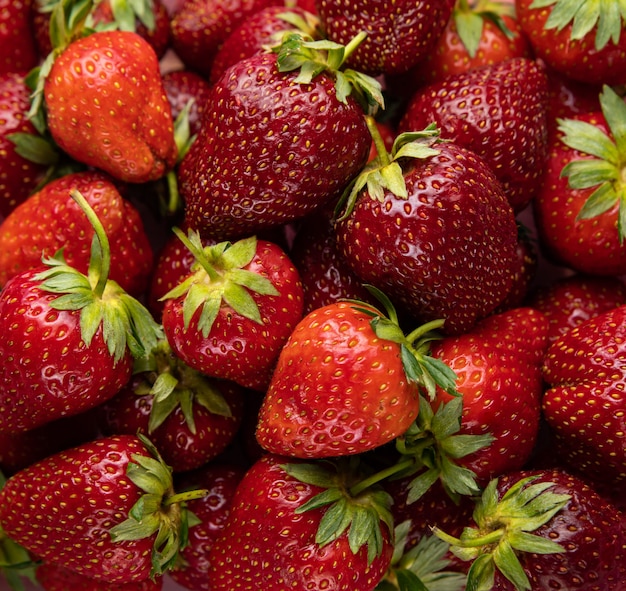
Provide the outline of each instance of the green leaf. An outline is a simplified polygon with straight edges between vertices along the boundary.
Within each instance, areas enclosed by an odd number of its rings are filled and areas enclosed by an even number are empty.
[[[492,554],[483,554],[474,560],[468,572],[467,578],[466,591],[491,591],[494,585],[495,567]]]
[[[626,104],[623,98],[618,95],[611,87],[605,85],[600,96],[600,103],[604,117],[610,130],[618,152],[621,157],[619,162],[623,162],[626,158]]]
[[[454,14],[455,25],[460,39],[471,58],[474,58],[477,52],[483,32],[484,21],[482,16],[472,11],[462,11],[456,10]]]
[[[498,569],[507,579],[513,583],[517,591],[530,591],[532,587],[528,578],[520,562],[507,539],[503,539],[496,547],[493,552],[493,562]]]
[[[222,295],[224,302],[230,306],[236,313],[261,325],[263,324],[258,305],[247,290],[236,283],[228,282],[225,286]]]
[[[598,127],[588,122],[571,119],[558,119],[558,128],[564,134],[561,140],[563,143],[571,148],[609,162],[615,164],[619,164],[619,154],[615,143]]]
[[[60,158],[59,153],[55,146],[48,140],[40,136],[31,133],[15,132],[16,133],[7,134],[6,138],[14,144],[16,153],[31,162],[42,165],[49,166],[57,164]]]
[[[562,170],[561,176],[568,177],[570,187],[576,189],[583,189],[592,187],[605,182],[619,182],[619,169],[613,164],[604,160],[590,159],[592,160],[574,160],[568,163]]]
[[[603,183],[590,195],[581,208],[577,216],[578,220],[594,218],[610,210],[615,206],[619,199],[612,185],[608,183]]]

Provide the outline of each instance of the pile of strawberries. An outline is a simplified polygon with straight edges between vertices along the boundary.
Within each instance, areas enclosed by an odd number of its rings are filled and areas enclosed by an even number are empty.
[[[626,590],[626,283],[626,11],[622,3],[587,0],[314,0],[0,0],[0,573],[12,589],[79,590],[303,591]]]

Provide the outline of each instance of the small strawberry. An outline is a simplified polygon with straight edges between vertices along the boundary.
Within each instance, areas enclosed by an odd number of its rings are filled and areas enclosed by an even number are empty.
[[[199,75],[187,70],[175,70],[164,74],[162,78],[163,86],[172,110],[172,116],[175,121],[191,101],[193,101],[188,111],[188,122],[191,134],[196,135],[201,128],[203,115],[210,96],[210,87],[208,82]]]
[[[31,0],[0,0],[0,75],[16,72],[25,72],[36,66],[38,62],[38,56],[33,29],[31,23],[33,9]]]
[[[162,576],[147,579],[137,582],[113,584],[97,580],[81,574],[55,563],[45,562],[36,568],[36,580],[44,591],[161,591],[163,587],[163,580]]]
[[[187,237],[177,229],[177,234],[194,255],[196,260],[189,275],[165,296],[166,302],[162,317],[163,329],[173,351],[187,365],[207,375],[233,381],[247,388],[265,390],[281,349],[302,314],[302,288],[298,272],[283,250],[274,243],[250,237],[234,243],[224,242],[205,247],[197,233],[191,232]]]
[[[48,457],[10,477],[0,492],[0,525],[11,538],[45,562],[52,562],[88,577],[111,584],[136,583],[161,574],[175,561],[179,547],[185,543],[188,524],[187,512],[181,504],[186,500],[203,495],[204,491],[176,494],[173,489],[171,470],[160,459],[156,450],[148,441],[133,435],[121,435],[95,440]]]

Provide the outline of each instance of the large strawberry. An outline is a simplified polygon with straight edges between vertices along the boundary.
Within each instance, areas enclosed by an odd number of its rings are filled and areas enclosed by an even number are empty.
[[[390,498],[376,486],[365,487],[363,477],[355,467],[335,466],[331,464],[304,464],[284,457],[268,454],[256,462],[246,473],[239,485],[232,500],[230,517],[211,550],[209,576],[213,591],[256,591],[261,588],[270,588],[276,591],[299,589],[346,591],[372,591],[384,574],[391,560],[393,527],[389,510]]]
[[[337,198],[366,161],[371,143],[365,122],[362,108],[353,96],[356,92],[349,80],[361,87],[364,77],[335,69],[347,52],[344,47],[333,45],[329,52],[322,51],[295,33],[275,52],[257,54],[232,66],[215,85],[206,111],[203,128],[180,164],[179,173],[180,192],[186,204],[186,218],[188,225],[208,237],[230,240],[301,218]],[[376,82],[366,79],[366,86],[377,89]]]
[[[89,577],[110,583],[128,583],[144,581],[150,576],[161,574],[175,561],[179,547],[185,543],[188,520],[186,511],[181,504],[185,499],[201,496],[204,491],[195,491],[178,495],[174,491],[171,471],[162,461],[150,443],[133,435],[121,435],[95,440],[48,457],[10,477],[0,492],[0,525],[8,535],[34,555]]]
[[[472,151],[450,142],[438,142],[438,130],[431,128],[398,137],[390,156],[379,142],[379,156],[355,182],[336,223],[337,240],[347,261],[361,279],[388,293],[411,314],[423,321],[445,318],[443,330],[449,333],[462,333],[496,308],[512,287],[517,231],[515,217],[501,186],[486,163]],[[377,133],[375,126],[370,124],[373,134]]]
[[[161,591],[163,587],[163,576],[151,578],[136,582],[113,584],[88,577],[55,563],[46,562],[39,565],[36,570],[36,581],[46,591]]]
[[[0,430],[12,432],[27,430],[61,417],[76,414],[93,407],[114,395],[130,378],[133,367],[133,357],[143,357],[155,346],[159,331],[148,311],[135,299],[122,290],[108,275],[110,267],[110,245],[96,214],[79,192],[72,192],[95,229],[90,267],[87,276],[67,265],[61,255],[45,259],[45,264],[14,276],[0,292],[0,331],[3,337],[0,343],[0,355],[3,360],[0,370]]]

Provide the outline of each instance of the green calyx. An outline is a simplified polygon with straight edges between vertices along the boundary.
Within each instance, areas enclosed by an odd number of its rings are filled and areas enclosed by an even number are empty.
[[[137,24],[140,23],[150,32],[154,31],[156,26],[154,10],[153,9],[153,0],[109,0],[113,16],[113,21],[109,23],[94,23],[91,13],[87,19],[86,25],[96,31],[111,30],[119,30],[133,32],[137,32]]]
[[[462,421],[463,399],[461,395],[446,403],[442,403],[434,413],[430,403],[420,396],[420,411],[415,421],[403,435],[396,439],[396,448],[403,457],[410,457],[414,459],[414,464],[411,468],[411,473],[417,474],[408,487],[407,503],[416,502],[438,479],[450,497],[457,502],[460,495],[472,496],[480,494],[481,490],[476,481],[476,476],[473,471],[458,464],[458,460],[491,444],[495,438],[489,434],[479,435],[459,434]]]
[[[348,57],[365,38],[365,33],[359,34],[346,46],[324,39],[316,40],[300,32],[290,31],[283,36],[280,44],[272,48],[273,52],[277,54],[277,67],[280,72],[289,72],[300,70],[295,82],[302,84],[308,84],[324,71],[335,78],[335,86],[337,98],[345,104],[349,95],[355,97],[367,114],[373,115],[380,109],[384,109],[384,100],[380,83],[374,78],[349,68],[344,68],[344,64]]]
[[[40,289],[60,295],[49,304],[55,310],[80,310],[81,338],[88,347],[96,333],[101,327],[104,341],[111,355],[116,363],[126,354],[127,347],[135,358],[146,356],[155,347],[162,334],[162,330],[145,307],[121,288],[117,283],[109,279],[110,261],[110,246],[104,229],[96,214],[80,192],[73,190],[70,195],[79,204],[95,231],[88,274],[85,275],[67,264],[61,250],[52,257],[42,258],[48,268],[35,276],[41,282]]]
[[[514,4],[490,0],[480,0],[473,2],[466,0],[458,0],[453,13],[455,26],[460,39],[470,56],[474,58],[478,50],[482,36],[485,20],[489,20],[511,40],[514,34],[505,23],[504,16],[515,17],[515,11]]]
[[[531,585],[517,555],[524,552],[543,554],[561,553],[565,551],[562,546],[550,540],[532,533],[541,526],[549,522],[568,503],[570,496],[566,494],[559,494],[549,491],[555,484],[551,482],[534,482],[538,477],[528,477],[518,480],[499,500],[497,490],[498,479],[490,481],[476,505],[473,517],[477,527],[466,527],[458,539],[435,528],[435,534],[450,545],[451,551],[463,560],[473,562],[468,572],[467,589],[486,590],[493,588],[495,569],[499,570],[515,587],[517,591],[530,591]]]
[[[405,521],[396,526],[394,532],[394,552],[388,572],[376,587],[374,591],[461,591],[465,590],[466,576],[462,573],[446,570],[452,563],[445,557],[450,545],[435,536],[425,536],[421,538],[417,545],[406,552],[406,548],[411,522]]]
[[[144,380],[137,385],[135,392],[139,396],[150,395],[154,398],[149,418],[148,433],[150,434],[161,425],[176,408],[180,407],[189,430],[195,435],[196,431],[193,408],[195,403],[201,406],[213,414],[226,417],[232,416],[230,408],[224,397],[216,386],[215,382],[203,374],[191,368],[174,355],[166,339],[162,339],[151,353],[148,362],[152,367],[147,372],[143,367]]]
[[[588,219],[596,217],[611,209],[618,203],[618,230],[620,243],[623,243],[626,232],[626,103],[614,90],[605,85],[600,96],[601,109],[610,131],[610,136],[594,125],[587,122],[570,119],[558,119],[559,129],[563,134],[562,142],[569,147],[594,157],[590,159],[575,160],[567,164],[560,175],[568,178],[569,186],[574,189],[595,188],[577,215],[577,219]]]
[[[626,5],[623,1],[581,0],[536,0],[529,6],[533,9],[553,8],[545,24],[545,29],[555,29],[559,31],[571,24],[572,29],[571,40],[580,40],[596,29],[595,36],[595,50],[602,50],[609,42],[618,43],[626,21]]]
[[[436,155],[440,152],[435,146],[440,142],[440,133],[434,122],[422,131],[402,133],[394,141],[391,153],[388,153],[373,117],[367,116],[366,120],[378,154],[348,186],[339,200],[335,209],[335,215],[336,221],[341,221],[349,217],[362,190],[366,189],[369,198],[382,202],[386,191],[390,192],[401,199],[407,199],[408,193],[401,164],[403,159],[426,159]]]
[[[202,489],[179,493],[174,492],[171,468],[164,463],[157,450],[146,437],[138,435],[151,455],[134,454],[127,468],[127,476],[144,493],[130,510],[128,518],[111,529],[110,534],[113,542],[140,540],[156,535],[152,553],[152,576],[161,575],[176,562],[179,550],[187,544],[189,527],[198,523],[197,518],[185,508],[187,501],[204,497],[208,491]]]
[[[223,302],[236,313],[259,324],[264,324],[258,306],[251,293],[267,296],[278,296],[279,292],[268,278],[244,268],[251,262],[256,254],[257,246],[256,237],[246,238],[233,243],[227,241],[215,245],[204,247],[198,233],[190,229],[187,236],[176,227],[174,231],[196,259],[189,277],[162,297],[162,300],[184,296],[183,309],[183,318],[185,329],[189,327],[192,318],[198,309],[201,309],[198,325],[203,337],[207,338]]]

